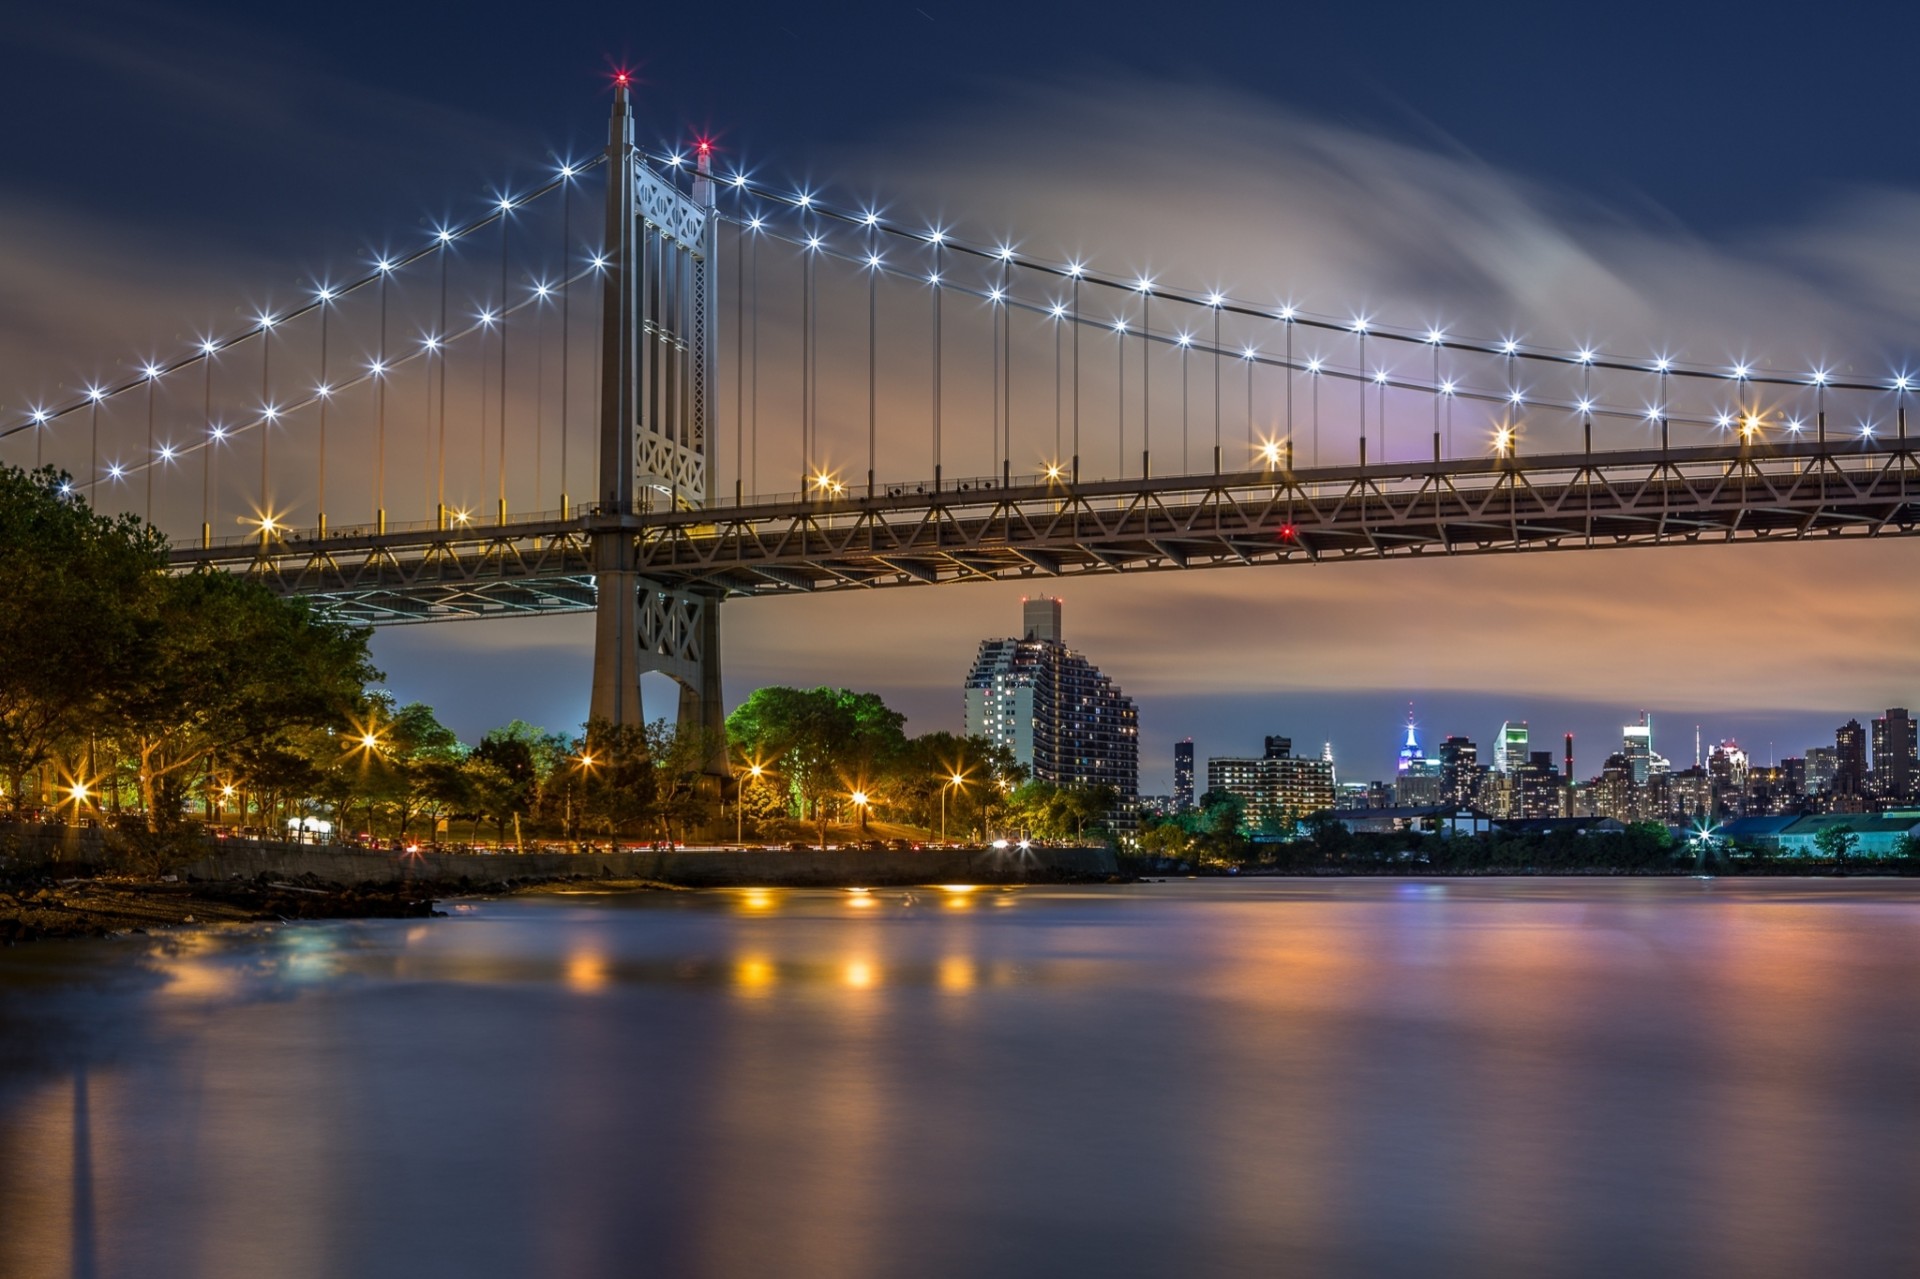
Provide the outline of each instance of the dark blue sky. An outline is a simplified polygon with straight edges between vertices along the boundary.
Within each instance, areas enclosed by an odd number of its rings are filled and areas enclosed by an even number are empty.
[[[643,77],[642,110],[661,130],[707,128],[751,156],[792,159],[906,123],[958,116],[1005,87],[1093,74],[1123,89],[1137,75],[1214,82],[1347,122],[1423,140],[1714,236],[1815,203],[1836,183],[1914,184],[1908,50],[1920,35],[1920,14],[1908,5],[1831,6],[1791,11],[1704,5],[1548,5],[948,4],[933,0],[888,5],[367,4],[22,5],[0,23],[9,182],[104,211],[134,186],[155,217],[204,220],[215,191],[242,236],[271,236],[268,225],[327,226],[361,194],[333,172],[331,151],[363,152],[369,181],[396,178],[386,138],[415,142],[429,103],[463,119],[437,154],[415,158],[422,192],[448,171],[498,179],[518,152],[598,145],[596,99],[608,67],[627,64]],[[301,149],[330,187],[288,196]],[[234,201],[221,175],[258,174],[260,190]],[[1041,129],[1009,145],[1046,146]]]

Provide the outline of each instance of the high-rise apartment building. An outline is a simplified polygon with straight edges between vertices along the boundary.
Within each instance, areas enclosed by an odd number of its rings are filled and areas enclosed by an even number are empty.
[[[1174,745],[1174,806],[1176,812],[1190,811],[1195,807],[1195,756],[1193,740],[1189,736]]]
[[[1477,745],[1466,737],[1456,735],[1445,738],[1439,750],[1442,802],[1461,807],[1469,806],[1474,802],[1482,771],[1477,759]]]
[[[1867,733],[1856,719],[1852,719],[1835,731],[1835,766],[1829,791],[1836,796],[1857,796],[1866,793],[1868,777]]]
[[[1807,793],[1812,794],[1831,792],[1838,765],[1837,751],[1832,747],[1817,746],[1808,748],[1805,756],[1804,771],[1804,782]]]
[[[1244,802],[1246,825],[1253,831],[1273,829],[1334,807],[1332,762],[1324,758],[1293,757],[1289,737],[1266,737],[1264,754],[1259,758],[1215,757],[1208,760],[1207,778],[1209,791],[1221,791],[1235,796]]]
[[[1562,804],[1561,787],[1562,777],[1550,751],[1530,752],[1526,762],[1515,773],[1515,815],[1522,818],[1548,818],[1560,816]]]
[[[1591,798],[1592,805],[1596,814],[1625,822],[1640,820],[1640,788],[1633,783],[1631,763],[1623,752],[1611,755],[1604,761],[1600,775],[1593,784]]]
[[[1872,771],[1875,791],[1885,800],[1908,802],[1920,796],[1920,740],[1915,719],[1905,708],[1890,708],[1872,723]]]
[[[965,684],[965,731],[1005,746],[1038,779],[1064,785],[1110,785],[1125,800],[1138,794],[1138,730],[1136,706],[1106,675],[1062,641],[1061,601],[1045,598],[1024,601],[1022,636],[983,641]]]

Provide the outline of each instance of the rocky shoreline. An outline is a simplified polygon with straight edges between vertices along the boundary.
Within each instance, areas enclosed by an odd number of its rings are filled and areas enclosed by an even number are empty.
[[[221,883],[188,882],[105,876],[0,882],[0,947],[31,941],[146,933],[171,928],[254,922],[363,918],[420,918],[435,915],[434,896],[419,885],[341,887],[297,880],[262,879]]]

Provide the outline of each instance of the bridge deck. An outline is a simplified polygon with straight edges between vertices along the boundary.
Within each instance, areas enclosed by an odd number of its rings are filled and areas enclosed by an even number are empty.
[[[1920,456],[1908,439],[1637,451],[1073,483],[969,483],[965,491],[893,484],[876,497],[782,498],[700,510],[539,516],[503,525],[297,533],[172,553],[176,568],[209,565],[256,576],[281,592],[326,599],[347,614],[377,624],[593,608],[592,541],[607,531],[634,537],[640,570],[666,587],[748,595],[1172,569],[1730,541],[1912,534],[1920,523]]]

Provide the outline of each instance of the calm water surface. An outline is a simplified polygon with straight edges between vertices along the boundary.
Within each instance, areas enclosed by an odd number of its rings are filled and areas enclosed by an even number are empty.
[[[0,954],[0,1276],[563,1276],[1894,1275],[1920,1271],[1920,888],[1898,883],[1223,881],[1007,891],[745,892],[487,901],[444,920],[364,922],[21,948]]]

